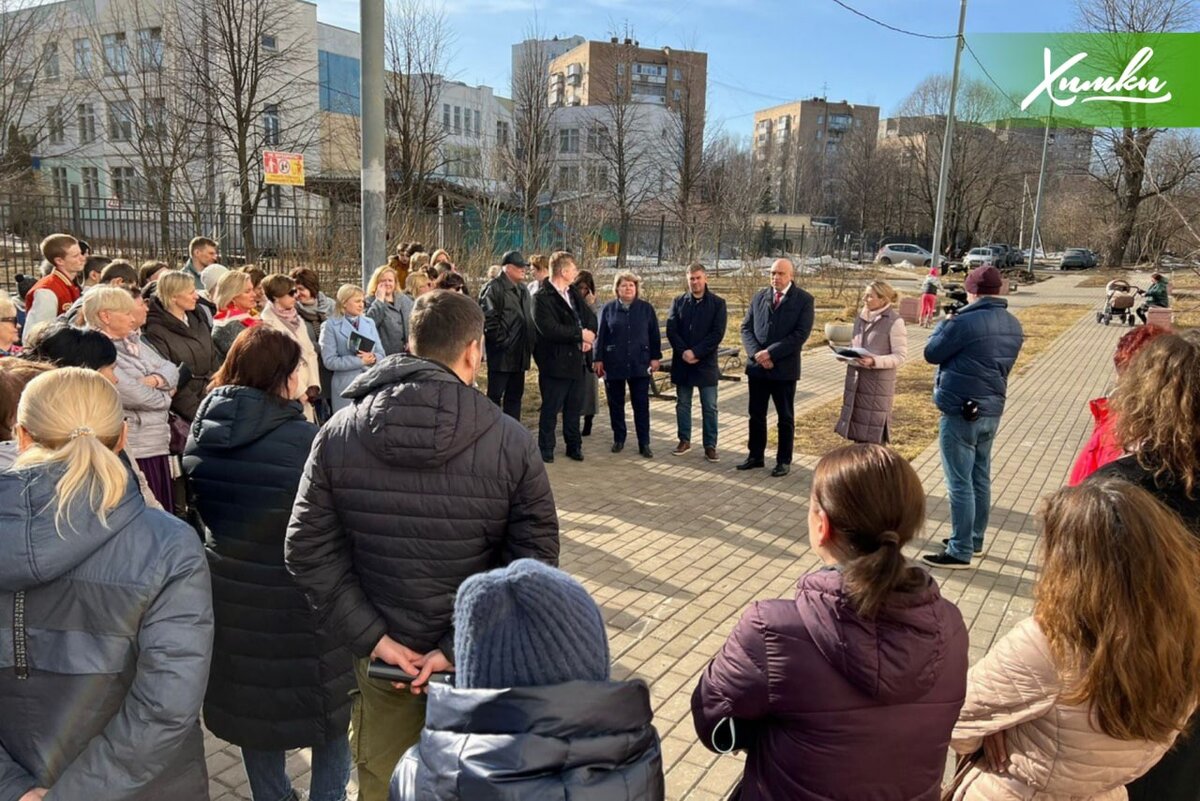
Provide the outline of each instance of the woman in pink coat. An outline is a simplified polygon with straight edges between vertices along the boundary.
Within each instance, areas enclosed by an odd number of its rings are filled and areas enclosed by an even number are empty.
[[[1036,587],[1033,616],[1015,625],[969,673],[967,698],[953,733],[952,746],[961,755],[983,749],[983,759],[969,771],[954,797],[957,801],[1096,800],[1111,801],[1128,798],[1124,785],[1149,770],[1168,750],[1196,707],[1200,664],[1200,549],[1179,518],[1144,490],[1122,480],[1094,478],[1051,495],[1044,506],[1043,571]]]

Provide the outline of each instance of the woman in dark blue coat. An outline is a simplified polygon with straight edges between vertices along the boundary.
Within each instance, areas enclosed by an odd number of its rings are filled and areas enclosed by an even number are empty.
[[[640,278],[631,272],[622,272],[615,278],[614,291],[617,297],[601,309],[595,348],[595,373],[604,380],[614,438],[613,453],[621,452],[626,438],[625,407],[626,384],[629,390],[640,454],[646,458],[653,458],[650,443],[649,402],[650,374],[658,369],[661,358],[661,335],[656,312],[651,304],[639,298]]]
[[[284,539],[297,489],[317,427],[306,421],[301,404],[294,400],[300,379],[300,348],[291,337],[261,325],[243,332],[234,343],[194,421],[184,459],[200,515],[208,531],[216,629],[211,673],[204,705],[204,723],[215,735],[240,746],[254,801],[295,798],[285,767],[286,749],[312,747],[312,801],[343,801],[350,772],[350,754],[347,736],[353,680],[351,656],[326,629],[284,567]]]

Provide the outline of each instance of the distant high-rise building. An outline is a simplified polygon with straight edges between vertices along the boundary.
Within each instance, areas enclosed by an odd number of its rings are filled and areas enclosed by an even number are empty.
[[[521,74],[529,59],[535,56],[540,51],[541,57],[547,64],[565,53],[586,42],[584,36],[575,35],[567,37],[561,37],[555,36],[548,39],[529,39],[517,44],[512,45],[512,66],[511,81],[515,81],[517,76]],[[512,92],[515,97],[516,92],[514,88]]]

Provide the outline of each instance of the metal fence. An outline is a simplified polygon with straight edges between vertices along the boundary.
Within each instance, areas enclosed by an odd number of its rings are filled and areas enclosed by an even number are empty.
[[[42,262],[37,244],[50,233],[66,232],[87,241],[95,253],[135,263],[154,258],[178,268],[187,259],[187,242],[200,234],[218,241],[221,260],[228,266],[253,262],[269,272],[304,266],[315,269],[327,285],[360,280],[361,225],[358,205],[330,201],[324,207],[272,209],[262,205],[250,224],[252,243],[244,241],[242,218],[236,203],[151,203],[86,201],[75,195],[66,200],[36,195],[0,194],[0,286],[13,288],[17,274],[36,275]],[[614,266],[622,249],[627,263],[640,270],[671,269],[696,260],[718,270],[731,270],[774,256],[808,257],[832,254],[845,244],[829,225],[777,230],[765,225],[736,225],[699,221],[686,224],[663,216],[631,220],[623,243],[614,221],[595,222],[585,227],[571,227],[552,215],[540,221],[539,230],[533,237],[510,219],[501,225],[482,225],[475,210],[449,210],[441,216],[434,212],[391,209],[387,228],[389,243],[419,241],[429,250],[444,246],[464,271],[480,278],[502,251],[515,247],[546,252],[560,248],[576,253],[582,266],[603,269]]]

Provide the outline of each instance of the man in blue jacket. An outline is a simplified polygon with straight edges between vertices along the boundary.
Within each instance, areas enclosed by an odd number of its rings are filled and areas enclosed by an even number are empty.
[[[1023,332],[1020,323],[1007,309],[1007,301],[999,296],[1005,279],[993,265],[975,268],[964,281],[969,304],[937,326],[929,338],[924,351],[925,361],[938,366],[935,378],[934,400],[942,415],[939,427],[939,443],[951,511],[952,532],[942,552],[921,557],[927,565],[952,569],[970,568],[972,556],[981,554],[990,510],[990,473],[991,451],[1005,403],[1008,377],[1023,344]]]
[[[746,370],[749,387],[749,454],[747,459],[736,467],[739,471],[765,467],[764,457],[767,440],[767,420],[768,402],[773,402],[778,419],[778,442],[775,467],[770,475],[781,478],[789,473],[794,441],[794,400],[801,367],[801,349],[811,333],[814,321],[814,301],[811,295],[793,284],[794,268],[789,260],[779,258],[771,265],[770,286],[758,292],[752,300],[741,328],[742,340],[748,363]]]
[[[719,370],[717,353],[725,334],[727,322],[726,301],[708,290],[706,271],[702,264],[694,263],[688,269],[687,278],[689,290],[674,300],[667,319],[666,332],[673,351],[670,372],[677,396],[676,409],[679,442],[672,455],[681,456],[691,449],[693,387],[699,389],[704,453],[708,462],[717,462],[718,416],[717,411]]]

